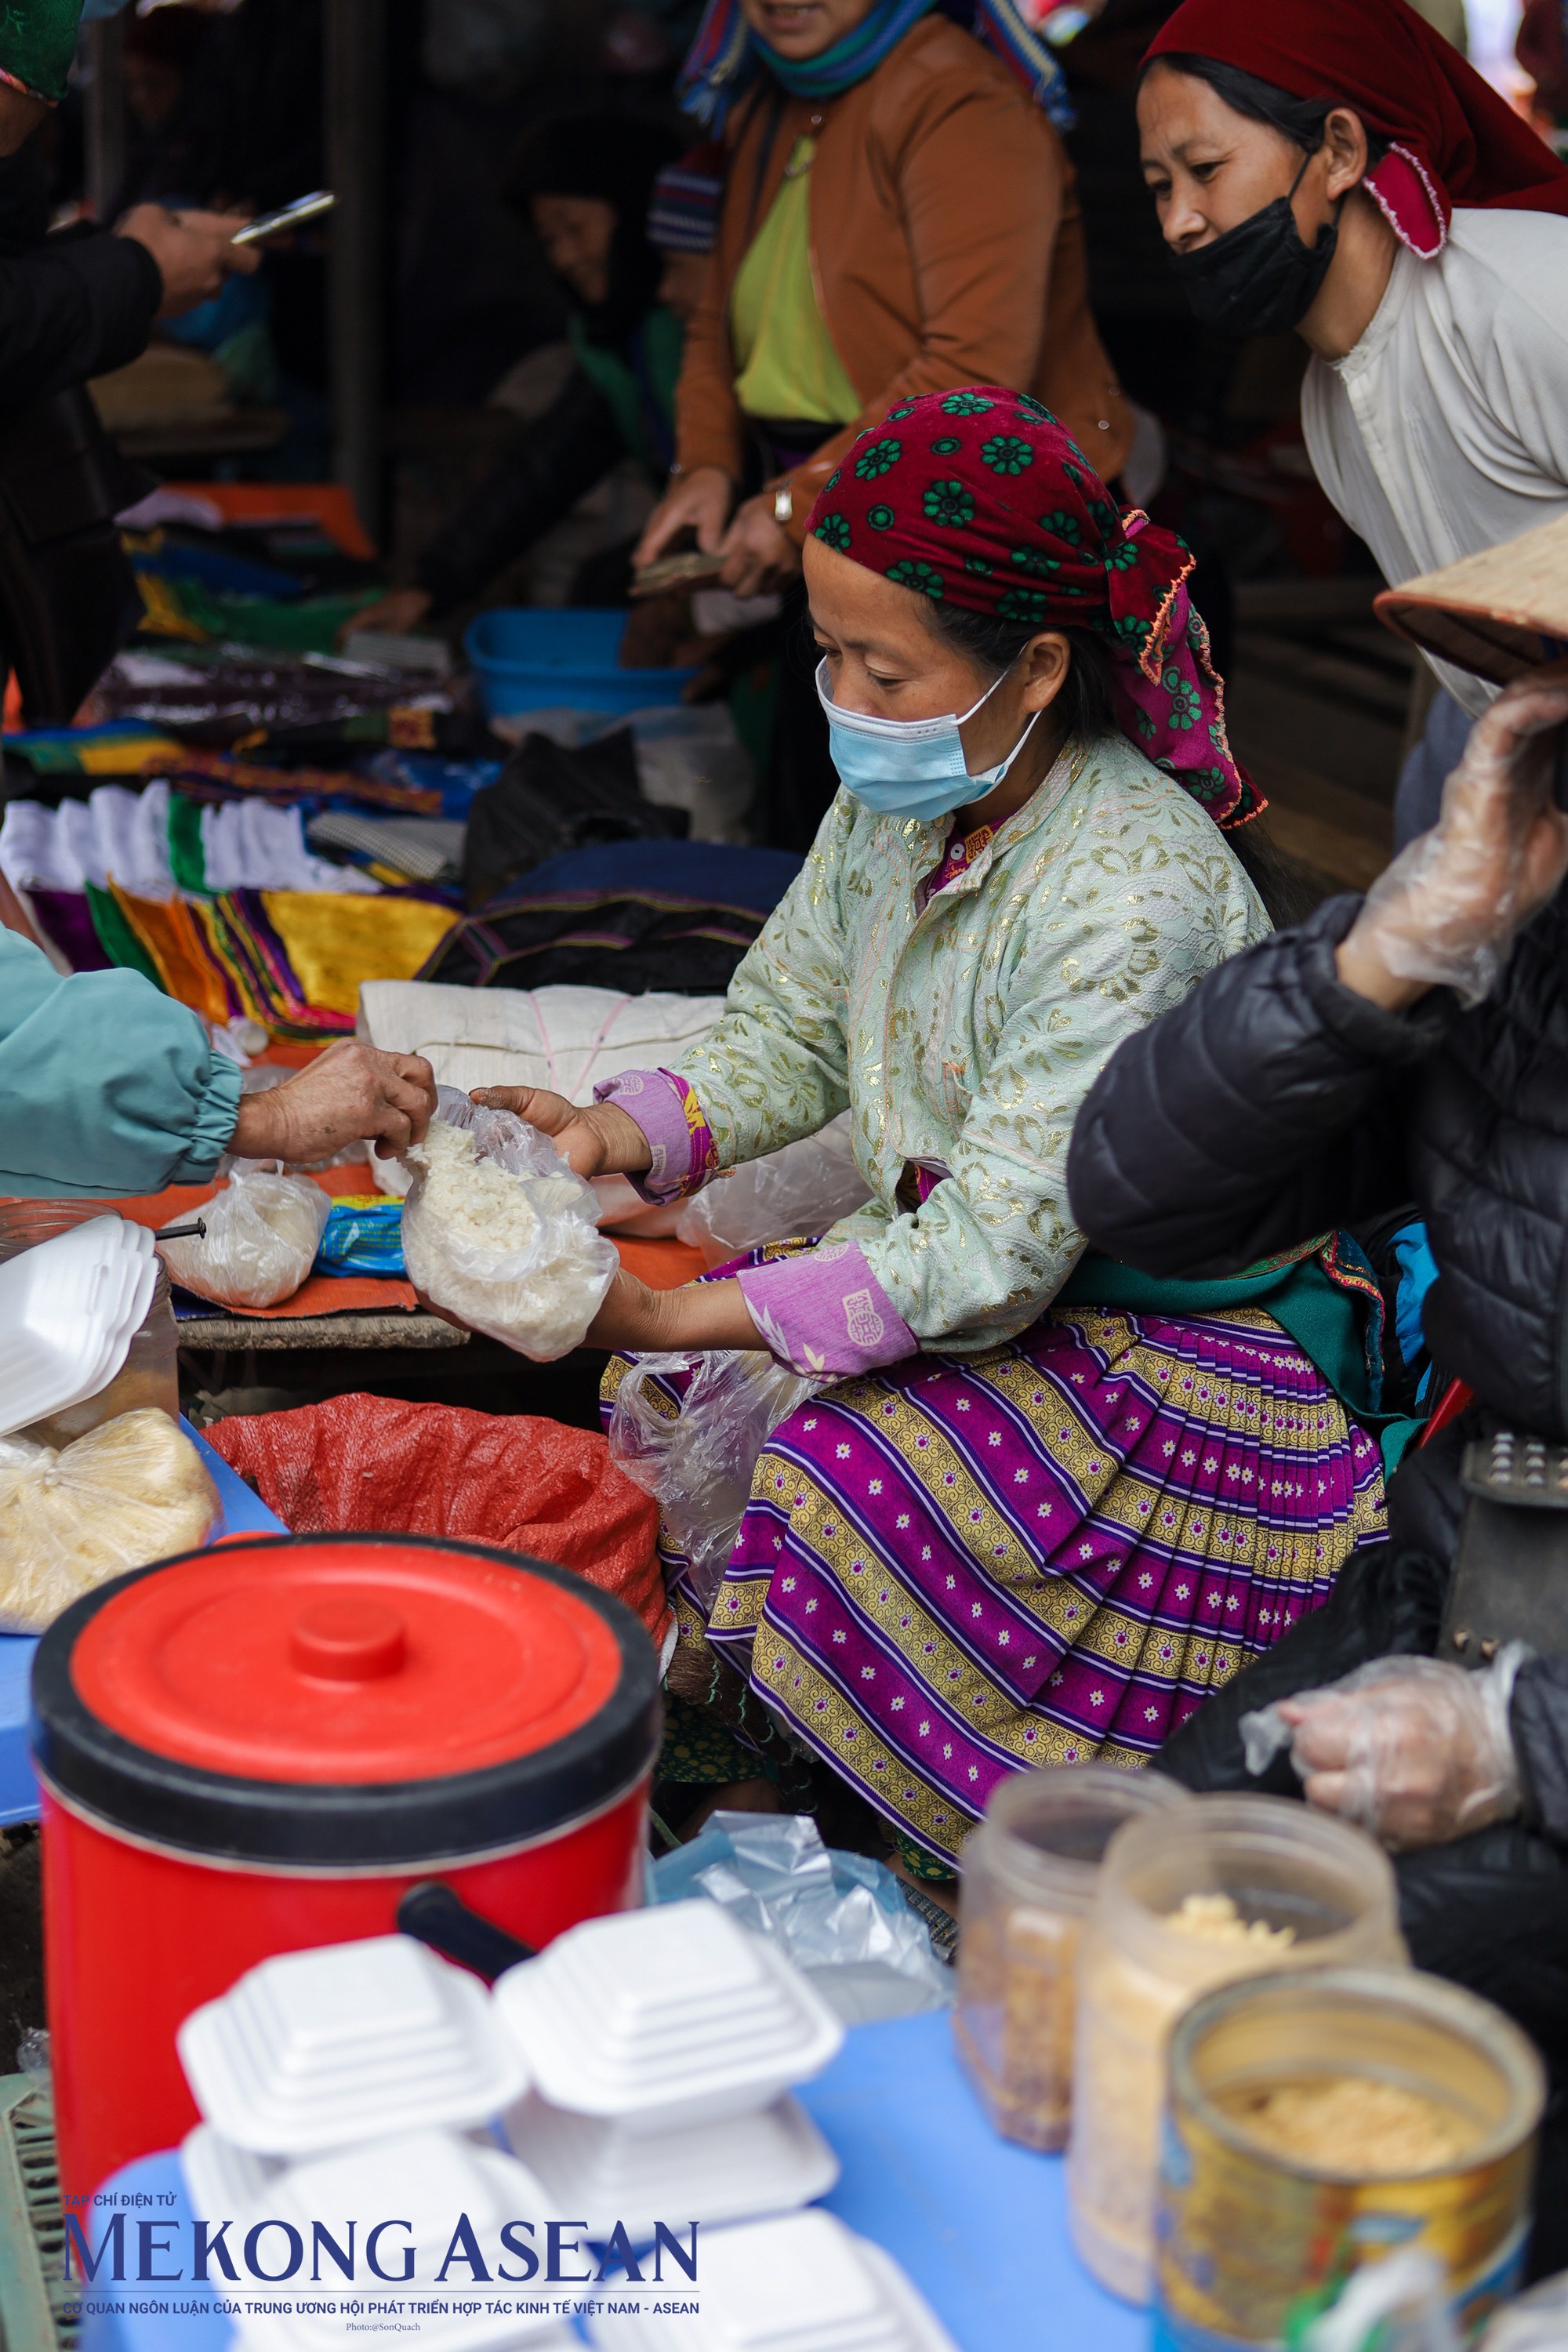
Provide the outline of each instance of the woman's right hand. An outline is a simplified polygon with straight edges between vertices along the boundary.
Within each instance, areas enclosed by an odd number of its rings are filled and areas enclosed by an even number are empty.
[[[574,1173],[585,1179],[606,1174],[636,1174],[647,1171],[652,1161],[647,1138],[632,1116],[611,1101],[583,1108],[547,1089],[500,1087],[474,1090],[470,1098],[479,1107],[510,1112],[550,1137]]]
[[[341,647],[351,635],[365,632],[400,635],[413,631],[430,611],[433,600],[430,593],[416,586],[393,591],[373,604],[357,609],[342,625],[338,633],[338,642]]]
[[[694,530],[699,549],[705,553],[717,553],[728,523],[734,495],[734,483],[721,468],[705,465],[676,479],[652,515],[632,558],[634,570],[641,571],[656,561],[682,531]]]

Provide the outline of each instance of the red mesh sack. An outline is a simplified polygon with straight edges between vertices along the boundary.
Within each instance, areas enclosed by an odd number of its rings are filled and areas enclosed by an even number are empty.
[[[671,1622],[655,1546],[658,1507],[614,1465],[604,1435],[534,1417],[489,1415],[472,1409],[349,1394],[300,1409],[224,1419],[204,1434],[294,1534],[352,1530],[440,1536],[487,1542],[577,1570],[635,1610],[658,1645]]]

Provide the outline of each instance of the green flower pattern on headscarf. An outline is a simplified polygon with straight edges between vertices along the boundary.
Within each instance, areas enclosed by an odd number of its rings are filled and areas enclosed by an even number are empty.
[[[814,535],[827,545],[841,552],[847,551],[851,543],[851,530],[847,520],[841,513],[835,511],[825,515],[814,527]]]
[[[915,591],[934,599],[941,599],[945,592],[943,575],[934,567],[922,562],[907,560],[894,563],[886,575],[890,582]]]
[[[897,437],[886,437],[872,442],[855,461],[854,471],[857,478],[863,480],[876,478],[884,475],[899,463],[902,455],[902,444]]]
[[[961,481],[950,479],[934,482],[923,492],[922,510],[929,519],[945,528],[961,528],[973,520],[975,509],[973,498]]]
[[[996,473],[1016,476],[1022,474],[1034,464],[1034,452],[1027,442],[1015,436],[999,435],[983,444],[980,452],[982,462]]]

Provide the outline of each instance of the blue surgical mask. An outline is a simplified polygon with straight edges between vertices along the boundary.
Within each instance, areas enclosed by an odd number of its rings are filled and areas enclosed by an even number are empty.
[[[1039,712],[1033,714],[1011,753],[999,764],[976,774],[968,772],[959,729],[981,709],[1003,681],[1000,677],[968,711],[923,719],[899,721],[841,709],[830,697],[826,659],[816,673],[818,696],[828,721],[832,761],[843,784],[868,807],[879,814],[931,821],[976,801],[1001,783],[1023,749]]]

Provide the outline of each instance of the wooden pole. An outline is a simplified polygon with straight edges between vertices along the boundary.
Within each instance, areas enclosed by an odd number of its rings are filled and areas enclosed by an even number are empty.
[[[126,156],[122,20],[118,16],[92,21],[87,29],[90,72],[86,97],[86,152],[85,192],[87,209],[95,220],[104,222],[123,182]]]
[[[327,0],[324,14],[326,147],[330,182],[338,202],[328,222],[328,320],[335,478],[348,486],[370,537],[380,540],[384,499],[384,200],[385,40],[383,0]]]

